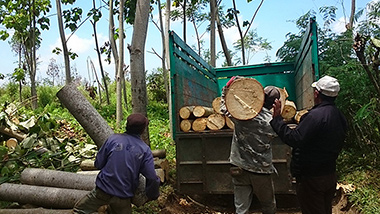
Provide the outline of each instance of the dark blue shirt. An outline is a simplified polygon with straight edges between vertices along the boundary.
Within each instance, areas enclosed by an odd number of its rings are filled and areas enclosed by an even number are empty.
[[[347,128],[347,122],[343,115],[337,108],[333,102],[322,101],[323,102],[313,107],[307,114],[303,116],[298,126],[294,129],[289,128],[280,115],[276,117],[270,122],[274,130],[280,137],[282,141],[293,148],[293,152],[291,170],[296,174],[293,176],[317,176],[326,175],[335,172],[336,168],[336,160],[342,148],[346,134]]]
[[[101,170],[96,179],[96,186],[108,194],[122,198],[132,198],[139,184],[139,174],[141,173],[146,179],[146,194],[149,199],[156,199],[159,195],[159,183],[160,181],[155,172],[152,153],[148,145],[144,143],[138,135],[132,135],[124,133],[125,134],[114,134],[110,136],[102,146],[97,155],[94,166]]]

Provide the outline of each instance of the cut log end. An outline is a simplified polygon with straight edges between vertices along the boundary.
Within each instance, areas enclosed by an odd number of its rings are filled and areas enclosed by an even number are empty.
[[[222,129],[225,125],[225,117],[223,115],[219,114],[211,114],[207,119],[207,127],[211,130],[218,130]]]
[[[204,131],[206,129],[207,125],[207,118],[198,118],[195,120],[194,121],[192,125],[193,130],[199,132]]]

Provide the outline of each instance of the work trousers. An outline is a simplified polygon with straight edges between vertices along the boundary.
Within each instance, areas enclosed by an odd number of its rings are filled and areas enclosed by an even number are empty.
[[[104,205],[109,205],[108,210],[107,208],[107,213],[112,214],[132,214],[131,202],[131,198],[121,198],[107,194],[99,188],[95,188],[88,194],[76,203],[73,210],[73,213],[82,214],[89,214],[95,212],[97,212],[98,208]]]
[[[234,186],[234,201],[237,214],[245,214],[249,213],[249,209],[255,194],[261,205],[263,214],[275,214],[276,210],[276,204],[274,192],[274,187],[272,179],[271,174],[262,174],[254,173],[243,170],[241,174],[237,175],[233,175],[232,179]]]
[[[297,195],[301,208],[303,214],[332,214],[332,202],[336,191],[336,187],[337,177],[335,172],[331,174],[322,176],[314,177],[306,177],[308,176],[297,177],[297,190],[296,188]]]

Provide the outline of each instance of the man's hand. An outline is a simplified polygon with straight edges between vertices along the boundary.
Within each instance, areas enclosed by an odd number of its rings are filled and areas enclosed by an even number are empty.
[[[274,118],[281,115],[281,101],[278,99],[277,98],[274,102],[273,107],[273,118]]]

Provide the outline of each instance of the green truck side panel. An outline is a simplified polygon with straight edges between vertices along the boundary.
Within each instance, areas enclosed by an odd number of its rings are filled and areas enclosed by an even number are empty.
[[[232,136],[232,130],[226,130],[182,133],[179,127],[180,120],[179,115],[179,109],[184,106],[200,105],[211,107],[212,101],[221,94],[222,88],[232,76],[254,77],[264,86],[271,85],[286,89],[289,95],[289,100],[295,101],[298,110],[309,108],[313,105],[313,91],[310,86],[312,82],[319,78],[316,22],[311,18],[309,27],[306,31],[297,59],[294,63],[268,63],[253,65],[219,68],[212,67],[199,56],[173,32],[170,32],[169,44],[170,58],[170,79],[171,83],[172,121],[173,138],[176,143],[177,177],[178,190],[183,193],[212,194],[229,194],[234,192],[229,171],[230,164],[228,160]],[[281,142],[274,142],[272,146],[273,162],[279,174],[273,176],[276,194],[294,194],[294,188],[289,171],[291,149]]]

